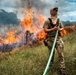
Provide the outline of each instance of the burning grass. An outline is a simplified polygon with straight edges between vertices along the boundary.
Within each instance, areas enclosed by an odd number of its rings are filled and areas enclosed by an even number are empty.
[[[43,24],[46,18],[42,15],[41,14],[37,14],[31,11],[33,10],[29,9],[27,10],[25,10],[24,18],[22,22],[21,20],[20,22],[22,29],[23,30],[18,31],[20,30],[15,30],[9,31],[4,35],[0,34],[0,51],[4,51],[3,52],[7,51],[11,51],[15,48],[26,45],[28,46],[32,46],[33,44],[37,43],[37,35],[42,29]]]
[[[65,26],[64,28],[60,33],[62,37],[70,34],[76,31],[76,26]]]

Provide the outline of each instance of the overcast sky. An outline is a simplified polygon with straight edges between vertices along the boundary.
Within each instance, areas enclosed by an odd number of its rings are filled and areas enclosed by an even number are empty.
[[[37,10],[35,9],[39,10],[40,9],[42,15],[42,12],[44,16],[49,17],[49,12],[50,8],[57,6],[59,9],[59,16],[62,20],[67,21],[67,20],[72,21],[76,21],[76,0],[28,0],[30,1],[30,5],[33,9]],[[27,0],[0,0],[0,9],[3,9],[9,12],[13,12],[17,13],[18,18],[20,18],[21,20],[23,13],[23,11],[22,10],[26,8],[27,8]]]

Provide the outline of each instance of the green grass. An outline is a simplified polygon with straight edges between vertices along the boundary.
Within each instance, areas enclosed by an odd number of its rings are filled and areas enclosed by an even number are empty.
[[[29,48],[22,47],[24,48],[18,48],[20,49],[15,52],[1,53],[0,54],[0,75],[43,75],[44,70],[46,66],[47,61],[49,56],[48,50],[42,43],[41,45],[35,46],[31,48],[27,47]],[[66,69],[68,73],[68,75],[76,75],[76,32],[74,32],[74,33],[64,37],[63,39],[65,44],[65,51],[64,49],[65,59]],[[58,63],[57,52],[55,55],[55,59],[54,68],[53,66],[52,71],[50,70],[47,75],[58,75],[57,72],[56,67],[57,69]]]

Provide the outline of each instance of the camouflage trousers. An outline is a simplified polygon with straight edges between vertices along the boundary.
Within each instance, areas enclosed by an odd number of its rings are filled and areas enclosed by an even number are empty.
[[[64,44],[62,38],[61,37],[57,39],[55,47],[57,51],[58,55],[59,64],[59,68],[65,68],[64,55],[63,53],[64,49]],[[49,54],[50,54],[52,46],[52,45],[54,38],[48,38],[45,40],[47,45],[45,46],[47,46],[49,50]],[[55,49],[53,55],[51,62],[52,64],[54,61],[54,59]]]

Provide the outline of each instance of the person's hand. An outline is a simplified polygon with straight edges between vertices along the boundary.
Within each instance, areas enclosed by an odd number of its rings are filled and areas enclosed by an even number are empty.
[[[56,26],[55,25],[54,30],[58,30],[58,26]]]
[[[59,31],[62,31],[64,29],[62,28],[58,28]]]

